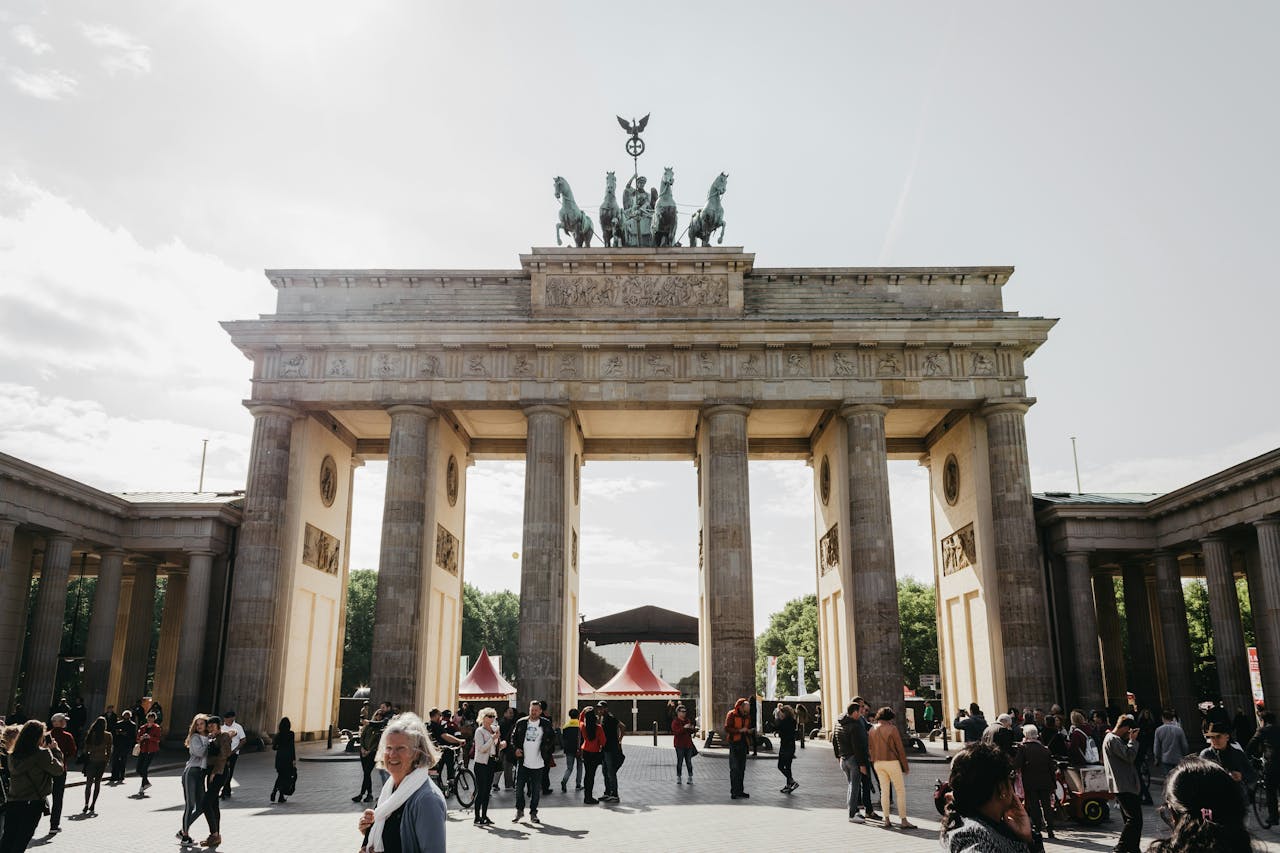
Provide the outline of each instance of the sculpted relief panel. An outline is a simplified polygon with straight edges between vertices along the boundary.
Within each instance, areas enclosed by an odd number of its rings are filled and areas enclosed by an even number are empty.
[[[944,576],[953,574],[966,568],[976,565],[976,547],[974,527],[972,523],[941,539],[942,567]]]
[[[559,308],[595,307],[599,308],[674,307],[725,307],[729,304],[727,279],[721,276],[705,275],[627,275],[623,276],[548,276],[546,282],[546,306]]]
[[[302,562],[307,565],[327,573],[335,575],[339,573],[341,565],[340,558],[340,541],[335,537],[325,532],[308,522],[305,526]]]

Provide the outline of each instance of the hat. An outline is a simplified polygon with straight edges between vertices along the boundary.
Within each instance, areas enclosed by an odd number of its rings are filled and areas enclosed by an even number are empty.
[[[233,718],[236,716],[236,712],[232,709],[225,712],[223,715],[224,718]]]
[[[1225,735],[1229,736],[1233,733],[1229,725],[1219,722],[1211,722],[1206,730],[1206,735]]]
[[[1008,727],[1012,725],[1013,719],[1011,715],[1007,714],[1002,714],[997,717],[997,723],[1003,726]]]
[[[596,707],[602,707],[600,708],[608,707],[608,703],[607,700],[600,700],[596,703]]]
[[[51,722],[55,723],[61,721],[67,721],[69,718],[67,714],[59,712],[52,715]]]

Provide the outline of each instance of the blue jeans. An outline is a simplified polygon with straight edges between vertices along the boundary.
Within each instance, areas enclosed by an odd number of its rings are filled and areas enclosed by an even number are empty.
[[[523,812],[525,808],[526,796],[526,789],[528,790],[529,810],[531,814],[537,814],[541,793],[541,785],[544,772],[544,768],[528,768],[522,764],[518,766],[516,786],[517,790],[516,807],[518,813]]]
[[[566,789],[568,781],[576,768],[576,788],[581,788],[583,779],[583,764],[581,758],[576,754],[565,753],[566,768],[561,780],[561,785],[562,789]]]
[[[692,757],[695,751],[693,748],[687,748],[675,747],[677,760],[676,767],[678,780],[681,777],[682,765],[687,766],[689,779],[693,779]]]
[[[617,783],[618,753],[607,749],[602,752],[603,758],[605,795],[618,796]]]

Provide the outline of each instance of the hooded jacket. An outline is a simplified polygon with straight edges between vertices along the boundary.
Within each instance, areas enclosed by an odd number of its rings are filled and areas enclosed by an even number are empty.
[[[846,758],[852,758],[858,765],[869,765],[870,761],[867,729],[860,719],[856,720],[847,714],[839,718],[838,723],[839,729],[837,735],[840,740],[841,757]]]

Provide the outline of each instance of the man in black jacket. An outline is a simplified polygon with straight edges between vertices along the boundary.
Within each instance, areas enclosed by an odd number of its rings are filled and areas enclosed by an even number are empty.
[[[860,701],[856,699],[847,707],[847,713],[838,720],[837,738],[840,751],[841,765],[848,781],[847,800],[849,821],[861,822],[865,820],[879,821],[881,817],[875,813],[871,797],[871,763],[869,757],[868,734],[862,717],[863,709]],[[866,816],[858,813],[860,804]]]
[[[964,743],[980,741],[988,725],[977,703],[971,703],[968,713],[961,709],[953,723],[953,727],[963,732]]]
[[[1268,804],[1268,821],[1273,824],[1280,822],[1280,816],[1277,809],[1277,792],[1280,787],[1280,728],[1277,724],[1275,712],[1266,711],[1262,715],[1263,726],[1256,732],[1246,748],[1246,752],[1263,758],[1264,780]]]
[[[527,790],[529,801],[530,821],[539,824],[538,809],[545,769],[550,764],[555,747],[553,727],[549,719],[543,716],[541,703],[536,700],[530,703],[528,716],[517,721],[512,732],[512,739],[518,764],[516,785],[517,789],[516,812],[513,822],[520,822],[523,818]]]

